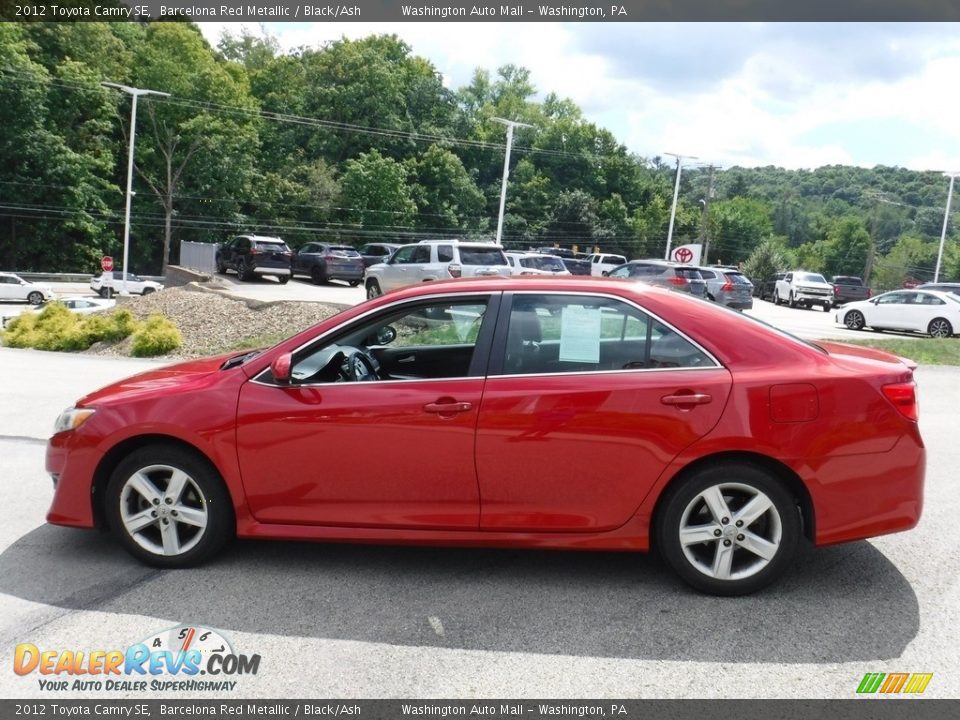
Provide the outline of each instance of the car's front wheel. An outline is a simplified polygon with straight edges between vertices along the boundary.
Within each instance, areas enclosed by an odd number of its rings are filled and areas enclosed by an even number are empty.
[[[788,567],[801,534],[801,525],[797,505],[783,485],[766,471],[754,465],[737,463],[723,464],[702,468],[680,482],[665,499],[658,513],[656,525],[657,545],[666,562],[691,586],[705,593],[731,596],[752,593],[768,585]]]
[[[850,310],[844,317],[844,324],[848,329],[861,331],[865,325],[865,319],[862,313],[857,310]]]
[[[201,563],[216,553],[234,534],[234,517],[229,494],[217,472],[201,457],[185,449],[171,445],[157,444],[138,449],[122,460],[112,473],[105,496],[105,515],[112,530],[126,550],[146,564],[166,568],[188,567]]]
[[[928,332],[932,337],[941,338],[950,338],[953,334],[953,329],[949,321],[944,318],[936,318],[928,324]]]
[[[376,279],[372,279],[367,281],[366,288],[366,294],[368,299],[372,299],[382,295],[382,291],[380,285]]]
[[[33,291],[28,294],[27,298],[27,302],[32,305],[40,305],[43,301],[43,294],[37,291]]]
[[[145,287],[142,292],[142,295],[145,296],[155,292],[155,289],[151,287]]]

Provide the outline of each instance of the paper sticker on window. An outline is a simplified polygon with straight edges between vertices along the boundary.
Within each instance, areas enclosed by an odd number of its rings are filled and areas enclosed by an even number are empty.
[[[559,362],[569,362],[599,363],[601,326],[601,310],[597,308],[588,308],[572,306],[563,307],[561,318],[561,334],[559,352]]]

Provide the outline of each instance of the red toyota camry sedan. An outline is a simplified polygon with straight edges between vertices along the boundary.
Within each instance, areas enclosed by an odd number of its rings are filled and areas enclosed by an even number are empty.
[[[233,537],[250,538],[638,551],[655,546],[685,582],[706,593],[745,594],[767,585],[786,568],[802,535],[821,546],[914,528],[921,514],[925,451],[918,427],[913,364],[886,353],[835,344],[806,342],[721,307],[664,290],[598,278],[519,277],[433,282],[374,298],[265,350],[187,362],[140,374],[90,394],[60,416],[46,456],[56,489],[48,522],[80,528],[107,527],[135,557],[158,567],[184,567],[209,559]]]

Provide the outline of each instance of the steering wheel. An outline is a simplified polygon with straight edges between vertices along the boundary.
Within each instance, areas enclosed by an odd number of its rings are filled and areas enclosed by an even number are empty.
[[[340,367],[341,376],[347,381],[352,382],[374,381],[379,379],[376,361],[367,353],[359,349],[355,349],[346,355],[344,360]]]

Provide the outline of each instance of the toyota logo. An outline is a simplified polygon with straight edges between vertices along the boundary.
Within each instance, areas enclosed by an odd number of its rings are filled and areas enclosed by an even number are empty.
[[[677,261],[681,263],[688,263],[692,260],[693,256],[693,252],[688,248],[678,248],[674,254]]]

